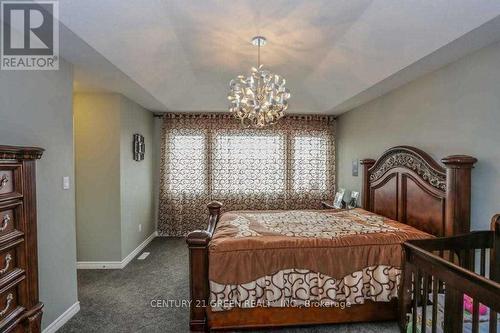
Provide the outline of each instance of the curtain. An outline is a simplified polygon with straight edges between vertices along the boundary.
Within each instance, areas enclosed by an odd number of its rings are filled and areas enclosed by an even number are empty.
[[[323,200],[332,200],[334,196],[335,166],[334,118],[328,116],[290,115],[279,120],[277,124],[265,129],[246,129],[241,127],[240,123],[229,114],[181,114],[167,113],[163,118],[161,153],[160,199],[158,228],[161,235],[168,236],[184,236],[192,230],[204,229],[208,220],[206,204],[212,200],[217,200],[223,202],[223,211],[236,210],[308,209],[319,209]]]

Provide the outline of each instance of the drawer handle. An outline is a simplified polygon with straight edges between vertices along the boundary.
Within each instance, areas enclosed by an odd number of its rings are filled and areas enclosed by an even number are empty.
[[[11,219],[9,215],[7,214],[3,217],[2,226],[0,226],[0,232],[5,230],[8,226],[8,222],[9,223]]]
[[[10,253],[6,255],[5,260],[5,267],[2,269],[0,269],[0,274],[2,274],[6,273],[9,268],[10,264],[11,260],[12,262],[12,257]]]
[[[8,182],[9,181],[6,174],[3,174],[1,179],[0,180],[0,189],[2,189]]]
[[[7,297],[7,301],[6,305],[3,310],[0,311],[0,316],[4,316],[7,312],[9,309],[14,297],[12,293],[9,293]]]

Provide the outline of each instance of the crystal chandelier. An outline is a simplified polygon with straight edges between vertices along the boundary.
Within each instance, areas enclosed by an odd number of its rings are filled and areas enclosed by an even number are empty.
[[[235,115],[241,122],[244,127],[262,128],[273,124],[283,116],[288,107],[288,100],[290,97],[290,92],[285,86],[286,80],[280,76],[263,69],[263,65],[260,64],[260,47],[266,45],[266,39],[260,35],[252,39],[252,44],[258,47],[258,63],[257,68],[252,67],[250,76],[239,75],[237,78],[230,81],[230,91],[228,95],[228,99],[230,103],[229,111]]]

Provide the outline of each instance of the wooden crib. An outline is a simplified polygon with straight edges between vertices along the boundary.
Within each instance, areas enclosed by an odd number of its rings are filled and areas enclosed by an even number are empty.
[[[478,231],[451,237],[409,241],[404,244],[406,258],[403,274],[403,287],[400,292],[400,327],[402,332],[422,333],[433,332],[457,333],[467,331],[497,333],[499,329],[498,320],[498,314],[500,310],[500,214],[493,217],[490,231]],[[472,298],[471,307],[464,313],[464,293],[468,301]],[[487,312],[480,317],[480,303],[482,312]]]

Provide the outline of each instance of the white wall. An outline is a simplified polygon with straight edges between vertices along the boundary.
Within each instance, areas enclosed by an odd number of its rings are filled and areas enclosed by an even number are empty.
[[[500,115],[500,42],[482,49],[443,68],[418,79],[388,94],[350,111],[339,117],[337,121],[337,176],[338,186],[351,190],[360,190],[362,177],[352,177],[351,172],[351,164],[353,159],[376,158],[387,148],[398,145],[408,145],[417,147],[429,153],[436,159],[453,154],[467,154],[476,157],[479,161],[472,173],[472,229],[489,229],[490,217],[500,211]]]
[[[77,251],[78,261],[121,261],[122,256],[120,244],[121,240],[120,211],[121,207],[120,196],[120,132],[121,128],[120,121],[121,96],[117,94],[74,94],[75,143],[76,199]]]
[[[73,183],[70,190],[62,190],[62,176],[70,176],[72,181],[74,174],[73,140],[72,90],[73,78],[72,67],[62,60],[58,71],[0,71],[0,145],[38,146],[46,149],[42,159],[37,162],[37,192],[39,279],[40,299],[44,304],[43,327],[47,326],[77,301],[76,257],[75,238],[75,193]]]
[[[154,132],[154,119],[152,113],[126,98],[121,98],[121,148],[120,152],[121,160],[121,217],[122,239],[122,259],[128,255],[156,230],[154,215],[153,182],[155,178],[153,157],[155,154],[153,142]],[[141,134],[145,137],[146,153],[143,161],[133,161],[133,134]],[[139,225],[143,227],[139,232]]]
[[[77,256],[79,262],[118,262],[124,259],[155,231],[153,188],[154,170],[153,157],[155,153],[153,144],[154,128],[153,114],[119,94],[101,93],[76,93],[75,98],[75,139],[77,188],[76,193],[77,221]],[[145,159],[140,162],[133,161],[132,142],[134,133],[144,134],[146,145]]]

